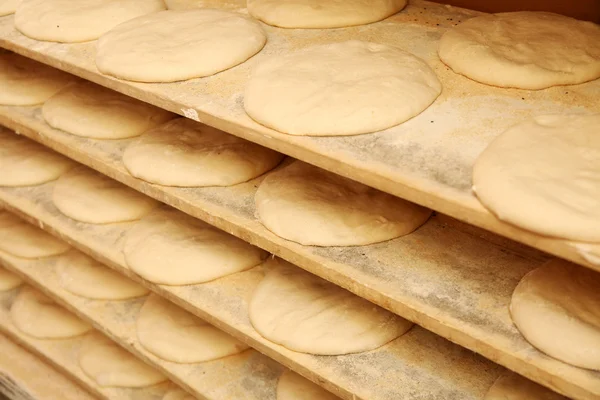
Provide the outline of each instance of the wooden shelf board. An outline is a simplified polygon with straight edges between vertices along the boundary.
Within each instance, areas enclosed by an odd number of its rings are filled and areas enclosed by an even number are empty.
[[[550,88],[538,91],[495,88],[477,83],[452,72],[436,56],[437,41],[444,31],[458,23],[480,13],[420,0],[414,0],[401,12],[381,22],[352,28],[324,30],[294,30],[263,26],[269,38],[265,49],[245,63],[211,77],[167,84],[148,84],[123,81],[100,74],[95,67],[95,42],[68,44],[35,41],[22,35],[13,27],[13,16],[0,17],[0,46],[113,89],[223,130],[428,207],[461,220],[575,262],[598,269],[599,259],[588,253],[588,245],[544,237],[501,222],[484,208],[471,193],[471,168],[478,154],[498,135],[512,125],[532,115],[562,112],[600,112],[600,80],[581,85]],[[348,137],[311,138],[286,135],[261,126],[250,119],[243,110],[243,91],[251,70],[255,65],[270,56],[314,44],[340,41],[350,39],[370,40],[394,45],[407,50],[427,61],[439,76],[444,86],[443,93],[430,108],[407,123],[377,133]]]
[[[39,107],[0,107],[0,122],[33,139],[155,198],[182,210],[256,245],[409,319],[450,340],[479,353],[533,380],[573,397],[600,396],[600,374],[566,365],[542,354],[531,347],[513,326],[508,310],[512,291],[523,276],[546,259],[539,252],[441,215],[433,217],[428,223],[411,235],[377,245],[348,248],[323,248],[303,246],[282,239],[270,233],[256,220],[253,197],[261,178],[244,184],[226,188],[172,188],[149,184],[130,176],[121,162],[121,155],[130,140],[100,141],[76,137],[51,128],[43,121]],[[0,196],[12,204],[19,204],[18,190],[9,192],[16,196],[9,201],[6,190]]]

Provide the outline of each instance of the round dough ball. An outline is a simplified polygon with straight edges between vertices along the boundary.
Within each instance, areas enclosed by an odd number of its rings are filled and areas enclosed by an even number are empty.
[[[476,81],[494,86],[527,89],[541,89],[553,86],[583,83],[600,77],[600,26],[553,13],[525,11],[484,15],[470,19],[447,31],[441,38],[438,51],[440,59],[454,71]]]
[[[0,105],[23,106],[40,104],[44,102],[70,83],[76,81],[76,78],[66,73],[14,53],[4,52],[0,52],[0,88]]]
[[[139,221],[127,234],[124,247],[125,259],[130,269],[151,282],[168,285],[190,285],[206,282],[249,269],[263,262],[268,253],[197,219],[170,208],[164,208]]]
[[[96,331],[87,335],[79,351],[79,362],[80,366],[85,373],[99,385],[103,387],[124,387],[139,388],[154,385],[166,381],[167,378],[150,366],[141,361],[127,351],[123,349],[99,332]]]
[[[405,7],[407,0],[330,0],[326,1],[318,0],[247,0],[248,12],[254,17],[270,25],[286,28],[340,28],[377,22],[398,12]]]
[[[17,328],[24,333],[33,337],[41,339],[59,339],[72,337],[81,335],[93,329],[88,323],[83,321],[69,311],[58,305],[44,294],[36,289],[29,286],[24,286],[19,292],[12,305],[10,311],[10,316],[12,321]]]
[[[100,263],[77,250],[73,249],[58,259],[56,266],[61,286],[66,290],[76,295],[92,299],[111,300],[122,300],[134,298],[146,295],[149,291],[137,283],[117,272],[112,270]]]
[[[192,396],[183,390],[178,388],[176,388],[169,391],[163,396],[162,400],[196,400],[196,398]]]
[[[53,256],[61,254],[67,251],[70,247],[69,245],[37,227],[6,211],[0,211],[0,250],[17,257],[32,259]]]
[[[20,32],[29,37],[38,40],[68,43],[89,41],[97,39],[106,32],[118,25],[135,17],[164,10],[165,6],[162,0],[23,0],[17,8],[15,16],[15,26]]]
[[[154,128],[174,118],[173,114],[167,111],[89,82],[82,82],[68,87],[47,101],[42,108],[43,117],[49,125],[75,135],[97,139],[121,139],[139,136],[147,130]]]
[[[6,291],[11,290],[21,285],[23,281],[19,276],[5,269],[0,267],[0,291]]]
[[[369,351],[377,348],[404,334],[412,327],[412,323],[375,305],[364,299],[284,261],[271,259],[268,266],[272,268],[255,290],[250,301],[249,312],[250,321],[259,334],[269,340],[294,351],[319,355],[337,355]]]
[[[300,161],[295,162],[268,175],[259,186],[255,196],[256,208],[259,219],[265,227],[280,237],[305,245],[328,246],[344,246],[365,245],[389,240],[412,232],[424,223],[430,216],[431,210],[425,208]]]
[[[568,399],[515,373],[510,372],[506,372],[497,379],[487,393],[484,400],[568,400]]]
[[[557,115],[539,116],[523,122],[507,130],[494,140],[476,160],[473,170],[473,189],[484,206],[500,219],[525,229],[549,236],[580,241],[600,242],[600,114],[592,115]]]
[[[163,185],[187,187],[196,186],[230,186],[251,180],[274,168],[283,159],[284,155],[203,124],[198,123],[186,118],[179,118],[150,131],[128,146],[123,156],[123,162],[132,175],[146,181]]]
[[[165,11],[135,19],[119,26],[99,39],[95,64],[102,73],[128,80],[146,82],[173,82],[212,75],[240,64],[261,50],[266,42],[266,37],[259,24],[249,18],[237,13],[212,9],[193,9],[195,10]]]
[[[554,259],[537,269],[527,274],[520,282],[513,293],[510,310],[513,321],[520,332],[532,345],[548,355],[575,366],[591,369],[600,370],[600,289],[600,273],[570,263],[564,260]]]
[[[288,54],[272,56],[254,70],[245,91],[244,107],[250,117],[261,124],[278,131],[294,135],[331,136],[360,134],[382,130],[406,121],[425,110],[440,94],[442,87],[433,70],[422,60],[403,50],[382,44],[353,41],[308,47]]]
[[[165,360],[178,363],[196,363],[208,361],[240,353],[248,348],[248,346],[167,300],[155,295],[150,295],[146,300],[141,310],[136,323],[137,336],[141,345],[147,350],[158,357]]]
[[[289,370],[287,370],[280,376],[277,387],[277,400],[341,400],[336,396],[310,381],[295,373]]]
[[[58,179],[64,173],[70,170],[77,164],[71,160],[31,140],[27,139],[0,127],[0,178],[0,186],[28,186],[41,184]]]
[[[158,206],[158,202],[108,177],[83,166],[77,168],[62,176],[55,185],[53,193],[53,201],[56,207],[65,215],[78,221],[97,224],[104,224],[131,221],[139,219],[146,215]]]
[[[7,15],[12,14],[15,12],[18,5],[21,1],[22,0],[4,0],[0,1],[0,16],[4,16]]]

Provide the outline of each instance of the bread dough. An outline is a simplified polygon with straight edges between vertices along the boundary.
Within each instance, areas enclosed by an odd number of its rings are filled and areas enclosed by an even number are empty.
[[[0,16],[4,16],[6,15],[13,14],[21,0],[2,0],[0,3]]]
[[[0,127],[0,186],[29,186],[42,184],[59,178],[59,176],[73,168],[77,164],[69,159],[39,144]]]
[[[14,53],[6,52],[0,52],[0,88],[0,105],[6,105],[23,106],[41,104],[70,83],[76,81],[75,77],[53,68]]]
[[[600,78],[600,26],[553,13],[524,11],[484,15],[470,19],[447,31],[441,38],[438,51],[440,59],[456,72],[476,81],[495,86],[528,89],[541,89],[557,85],[577,84]]]
[[[529,273],[522,279],[513,293],[510,308],[513,321],[524,337],[534,346],[550,356],[575,366],[591,369],[600,370],[600,290],[600,273],[555,258],[541,267]]]
[[[56,266],[61,286],[66,290],[76,295],[92,299],[111,300],[122,300],[134,298],[146,295],[149,291],[137,283],[119,273],[112,270],[81,252],[77,250],[73,249],[58,259]]]
[[[500,219],[523,228],[545,235],[580,241],[600,242],[600,136],[597,131],[600,124],[600,114],[590,115],[555,115],[539,116],[512,127],[496,138],[478,158],[473,169],[473,189],[484,206],[497,215]]]
[[[248,349],[248,346],[197,317],[172,303],[156,295],[150,295],[146,300],[141,310],[136,323],[137,336],[141,345],[147,350],[163,360],[179,363],[196,363],[208,361],[236,354]]]
[[[100,139],[121,139],[139,136],[147,130],[158,126],[175,117],[173,114],[167,111],[89,82],[82,82],[68,87],[47,101],[42,108],[43,116],[47,123],[53,127],[78,136]]]
[[[431,210],[425,208],[300,161],[295,162],[268,175],[263,181],[256,192],[255,199],[258,217],[265,227],[280,237],[305,245],[328,246],[341,246],[364,245],[380,242],[411,233],[425,222],[431,214]]]
[[[188,285],[206,282],[249,269],[261,263],[267,256],[266,252],[197,219],[170,208],[165,207],[150,215],[139,222],[127,233],[124,248],[125,259],[130,269],[151,282],[168,285]]]
[[[506,372],[497,379],[487,393],[484,400],[568,400],[568,399],[517,374],[510,372]]]
[[[0,250],[17,257],[33,259],[58,255],[67,251],[70,247],[68,244],[54,237],[41,229],[6,211],[0,211]]]
[[[173,10],[182,10],[198,8],[216,8],[221,9],[242,10],[246,8],[246,0],[165,0],[165,3],[168,9]]]
[[[299,375],[289,370],[286,370],[279,379],[277,387],[277,400],[340,400],[338,397]]]
[[[266,148],[203,124],[184,118],[179,118],[146,133],[127,148],[123,156],[123,162],[132,175],[149,182],[171,186],[229,186],[245,182],[263,174],[276,166],[284,158],[281,154]]]
[[[405,7],[407,0],[330,0],[326,1],[318,0],[247,0],[248,12],[254,17],[270,25],[286,28],[341,28],[351,26],[367,24],[382,20],[400,11]]]
[[[166,381],[167,378],[150,366],[141,361],[96,330],[86,336],[79,351],[79,362],[80,366],[85,373],[99,385],[103,387],[127,387],[136,388],[150,386]]]
[[[272,56],[255,68],[246,88],[244,102],[245,110],[252,119],[270,128],[293,135],[331,136],[342,135],[354,135],[382,130],[406,121],[425,110],[441,93],[441,85],[432,69],[422,60],[403,50],[382,44],[354,41],[314,46],[290,53]]]
[[[178,388],[176,388],[169,391],[163,396],[162,400],[196,400],[196,398],[192,396],[183,390]]]
[[[0,291],[6,291],[11,290],[19,286],[23,283],[23,280],[17,275],[1,267],[0,268]]]
[[[265,338],[294,351],[320,355],[336,355],[363,352],[375,349],[402,335],[412,327],[412,323],[377,306],[364,299],[282,260],[270,259],[266,267],[271,269],[255,290],[249,303],[249,317],[254,328]]]
[[[19,292],[12,305],[10,311],[10,316],[13,323],[19,330],[28,335],[41,339],[59,339],[72,337],[81,335],[93,329],[88,323],[83,321],[69,311],[60,306],[41,292],[29,286],[24,286]]]
[[[233,12],[211,9],[193,9],[195,10],[166,11],[139,18],[121,25],[104,36],[99,40],[97,48],[96,65],[102,73],[133,81],[150,82],[173,82],[212,75],[240,64],[261,50],[266,41],[266,37],[259,24],[247,17]]]
[[[81,166],[62,176],[55,185],[53,193],[53,200],[56,207],[64,214],[71,218],[82,222],[100,224],[115,223],[136,220],[141,218],[149,213],[158,206],[158,202],[110,178],[85,167]]]
[[[15,16],[15,27],[26,36],[39,40],[68,43],[89,41],[97,39],[103,34],[119,24],[139,16],[164,10],[165,6],[162,0],[23,0],[17,8]]]

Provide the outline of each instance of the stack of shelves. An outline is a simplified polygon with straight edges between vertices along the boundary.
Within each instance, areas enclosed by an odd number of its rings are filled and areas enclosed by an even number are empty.
[[[63,290],[58,283],[54,259],[24,260],[0,253],[0,263],[88,322],[140,359],[160,370],[174,383],[199,399],[275,399],[277,378],[286,366],[345,399],[482,399],[496,378],[508,369],[574,399],[600,399],[600,373],[567,365],[534,349],[513,326],[508,310],[512,292],[522,277],[553,254],[600,271],[600,245],[585,245],[544,237],[501,222],[481,206],[471,192],[471,166],[482,149],[503,130],[530,115],[579,109],[600,112],[600,82],[535,92],[487,87],[452,73],[435,56],[437,40],[447,28],[477,13],[423,1],[413,1],[406,10],[383,22],[355,28],[327,31],[288,31],[265,26],[270,41],[262,52],[244,64],[211,77],[172,84],[144,84],[122,81],[100,74],[94,65],[95,43],[63,44],[34,41],[15,31],[12,16],[0,17],[0,46],[67,72],[403,198],[431,208],[439,212],[413,234],[376,245],[343,248],[303,246],[277,237],[266,229],[255,216],[254,195],[263,177],[233,187],[175,188],[150,184],[130,176],[120,160],[130,140],[104,141],[82,138],[51,128],[43,119],[40,107],[0,107],[0,124],[156,199],[234,235],[420,325],[376,351],[345,356],[325,357],[292,352],[261,337],[250,324],[247,307],[250,295],[264,275],[261,266],[204,284],[189,286],[163,286],[145,281],[127,267],[122,252],[124,235],[133,224],[99,225],[78,223],[58,212],[51,200],[54,183],[22,188],[0,188],[0,206],[62,239],[78,249],[255,348],[244,353],[208,363],[186,365],[166,362],[150,354],[137,342],[134,323],[142,301],[86,301]],[[313,138],[285,135],[256,124],[242,111],[243,90],[250,69],[265,56],[308,44],[352,38],[397,44],[429,62],[444,84],[443,96],[417,118],[384,132],[352,137]],[[14,293],[4,293],[0,313],[0,330],[40,356],[58,363],[66,373],[96,395],[105,399],[160,398],[166,387],[153,387],[142,395],[99,388],[81,373],[62,350],[25,337],[11,326],[6,314]]]

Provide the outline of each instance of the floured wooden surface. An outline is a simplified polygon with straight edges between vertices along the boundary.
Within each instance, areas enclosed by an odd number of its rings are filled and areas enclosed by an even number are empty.
[[[402,238],[376,245],[346,248],[336,247],[324,248],[303,246],[281,239],[267,231],[255,218],[254,195],[261,177],[248,183],[227,188],[178,189],[151,185],[130,176],[121,163],[121,154],[130,140],[114,141],[98,141],[80,138],[48,127],[41,117],[39,109],[0,107],[0,115],[10,115],[14,125],[20,132],[162,201],[166,202],[278,255],[359,295],[414,321],[432,331],[485,356],[540,383],[573,396],[600,395],[600,374],[570,366],[545,356],[531,347],[512,324],[508,309],[512,292],[522,276],[542,263],[545,256],[490,234],[484,235],[478,229],[449,222],[447,217],[436,216],[414,233]],[[30,194],[24,189],[9,192],[17,195],[9,202],[20,206],[32,200],[20,200],[19,194],[43,198],[45,194]],[[123,263],[122,255],[114,254],[119,263]],[[51,214],[54,207],[48,203]]]
[[[16,400],[94,400],[95,398],[70,379],[60,373],[38,358],[10,340],[0,333],[0,389],[0,393],[5,394],[8,398]]]
[[[437,400],[470,400],[481,399],[503,368],[419,327],[415,327],[407,334],[372,352],[342,356],[315,356],[293,352],[262,338],[251,326],[247,310],[248,302],[253,290],[263,277],[264,272],[262,266],[201,285],[173,287],[155,285],[144,281],[125,267],[122,251],[124,236],[133,223],[104,226],[79,223],[64,217],[54,207],[50,198],[53,182],[33,188],[0,189],[0,204],[59,236],[109,266],[142,283],[152,290],[245,342],[270,357],[293,369],[342,397],[350,400],[361,399],[370,400],[398,398]]]
[[[54,366],[62,372],[75,380],[85,388],[100,398],[110,400],[161,400],[168,389],[173,387],[172,383],[168,382],[140,389],[120,388],[108,388],[100,387],[83,372],[79,366],[78,359],[78,352],[85,335],[69,339],[47,340],[32,338],[20,332],[12,323],[9,316],[10,305],[19,289],[7,292],[0,292],[0,331],[16,343],[23,346]]]
[[[83,319],[92,323],[99,330],[141,359],[153,366],[199,399],[216,399],[275,400],[277,380],[283,369],[280,365],[254,350],[248,350],[240,354],[205,363],[185,364],[164,361],[145,350],[138,342],[135,323],[146,297],[125,301],[90,300],[70,293],[61,288],[56,269],[56,262],[61,256],[37,260],[25,260],[0,252],[0,264],[19,275]]]
[[[99,74],[95,66],[95,42],[79,44],[62,44],[36,41],[23,36],[14,29],[12,16],[0,17],[0,46],[4,47],[124,93],[261,144],[468,222],[590,267],[593,262],[569,242],[544,237],[502,223],[484,209],[471,192],[471,168],[477,156],[492,140],[507,128],[532,115],[567,112],[589,113],[600,112],[600,80],[580,85],[551,88],[539,91],[495,88],[477,83],[452,72],[438,59],[436,51],[438,39],[448,28],[480,13],[424,1],[413,0],[405,10],[381,22],[352,28],[319,30],[281,29],[262,24],[269,38],[265,49],[245,63],[211,77],[170,84],[144,84],[121,81]],[[438,75],[444,87],[442,95],[422,114],[403,124],[378,133],[349,137],[315,138],[285,135],[261,126],[250,119],[243,110],[243,90],[252,68],[266,58],[315,44],[343,41],[350,38],[390,44],[405,49],[426,60]]]

